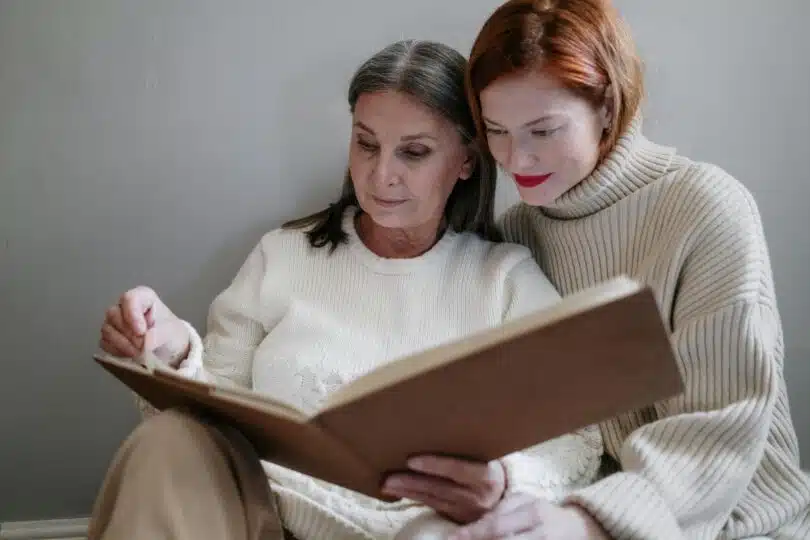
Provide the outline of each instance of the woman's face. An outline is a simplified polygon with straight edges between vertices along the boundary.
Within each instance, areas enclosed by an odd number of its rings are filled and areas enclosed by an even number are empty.
[[[490,150],[499,165],[513,177],[523,202],[535,206],[548,205],[589,175],[595,167],[599,156],[599,144],[609,118],[606,110],[595,110],[591,104],[562,86],[557,80],[539,70],[510,75],[498,79],[484,89],[479,96]]]
[[[458,132],[450,122],[407,95],[395,92],[361,94],[355,106],[349,156],[349,167],[359,204],[376,224],[383,227],[407,230],[440,227],[446,203],[457,181],[470,178],[473,161]]]

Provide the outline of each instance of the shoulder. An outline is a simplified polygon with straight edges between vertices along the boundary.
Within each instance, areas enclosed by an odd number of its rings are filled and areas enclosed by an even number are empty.
[[[656,212],[667,225],[670,235],[682,236],[673,244],[683,246],[683,264],[680,270],[679,306],[677,315],[682,320],[694,315],[741,302],[771,302],[773,298],[773,286],[769,253],[761,217],[754,197],[744,184],[722,168],[714,164],[701,162],[688,162],[676,171],[663,192]]]
[[[510,241],[498,242],[487,241],[477,237],[465,239],[469,244],[459,251],[467,257],[476,252],[474,263],[483,289],[491,288],[498,292],[498,296],[507,307],[506,319],[555,303],[560,297],[557,290],[537,263],[529,249],[522,245]],[[471,271],[468,265],[466,272]]]
[[[671,180],[665,185],[655,208],[655,214],[671,235],[681,236],[676,242],[686,248],[690,260],[708,263],[715,267],[721,263],[734,267],[769,264],[765,234],[761,217],[755,198],[746,186],[724,169],[712,163],[698,162],[687,162],[673,174]]]
[[[329,256],[330,252],[329,247],[315,248],[310,245],[305,230],[301,229],[290,229],[280,227],[264,232],[254,244],[248,256],[248,262],[253,261],[253,266],[261,265],[264,273],[279,273],[304,271],[312,265]]]
[[[529,246],[535,235],[534,230],[535,221],[532,207],[522,202],[518,202],[507,209],[498,220],[498,226],[507,241]]]
[[[278,227],[263,234],[259,240],[256,247],[272,257],[277,259],[279,255],[286,256],[291,256],[300,255],[310,257],[321,252],[324,254],[330,253],[328,247],[319,248],[315,248],[311,245],[307,236],[307,229],[299,228],[290,228]]]
[[[536,268],[540,271],[535,262],[529,249],[522,245],[511,241],[495,242],[483,239],[471,233],[462,233],[455,255],[461,259],[465,259],[484,270],[486,275],[499,276],[507,276],[523,267]]]
[[[676,205],[698,218],[709,219],[733,219],[742,223],[759,222],[760,218],[759,211],[754,196],[744,184],[720,166],[710,163],[693,161],[683,158],[669,173],[669,181],[665,183],[662,194],[662,201],[670,205]]]

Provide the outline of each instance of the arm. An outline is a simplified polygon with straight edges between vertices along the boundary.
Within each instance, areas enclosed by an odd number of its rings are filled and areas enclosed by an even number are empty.
[[[210,306],[207,321],[208,332],[203,339],[191,325],[185,322],[189,332],[191,344],[188,356],[178,367],[178,371],[186,376],[219,384],[250,387],[253,357],[255,350],[267,334],[262,313],[263,286],[267,270],[267,259],[263,240],[250,253],[229,286],[216,297]]]
[[[588,510],[615,539],[645,539],[717,538],[747,489],[762,457],[775,409],[783,351],[782,336],[764,236],[754,203],[740,187],[722,191],[722,199],[708,201],[705,219],[696,228],[699,235],[682,269],[679,289],[672,306],[673,346],[687,386],[683,395],[657,406],[658,419],[635,430],[625,438],[618,456],[623,470],[567,498]]]
[[[526,493],[557,501],[575,489],[588,485],[595,479],[600,466],[603,449],[602,439],[598,426],[590,426],[575,432],[561,436],[525,450],[511,454],[502,459],[507,479],[505,496],[519,492]],[[504,291],[504,321],[512,319],[552,305],[560,300],[560,295],[533,259],[527,253],[527,258],[513,268],[506,281]]]

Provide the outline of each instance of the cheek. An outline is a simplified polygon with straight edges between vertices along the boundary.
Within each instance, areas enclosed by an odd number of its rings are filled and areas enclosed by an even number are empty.
[[[420,201],[420,205],[427,211],[433,211],[438,208],[443,208],[458,179],[460,167],[457,163],[440,160],[436,160],[420,164],[411,168],[407,174],[406,183],[410,192]]]
[[[569,129],[542,139],[536,139],[532,144],[532,152],[538,163],[538,172],[550,172],[566,176],[578,176],[583,177],[588,174],[595,164],[598,153],[598,143],[590,134],[578,129]]]
[[[593,137],[592,132],[582,129],[572,131],[560,138],[558,151],[568,170],[583,177],[589,174],[594,167],[598,158],[599,148],[599,141]]]
[[[501,135],[497,136],[487,136],[487,145],[491,154],[494,158],[501,166],[505,166],[508,161],[510,145],[508,136]]]
[[[349,155],[348,165],[350,173],[355,184],[364,183],[367,179],[370,169],[370,161],[367,156],[357,151],[352,151]]]

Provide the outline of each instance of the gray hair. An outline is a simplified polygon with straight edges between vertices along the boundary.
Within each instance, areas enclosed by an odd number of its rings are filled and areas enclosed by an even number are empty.
[[[481,149],[476,140],[474,119],[466,97],[464,84],[466,60],[458,51],[444,44],[431,41],[403,40],[387,46],[362,63],[350,81],[348,92],[348,102],[352,113],[360,95],[385,91],[397,91],[408,95],[451,122],[457,129],[464,143],[474,152],[476,163],[469,179],[457,183],[448,199],[445,211],[447,226],[458,232],[468,231],[490,240],[499,241],[501,238],[494,224],[494,205],[496,181],[496,168],[492,156]],[[314,247],[329,246],[332,251],[348,238],[342,228],[342,220],[345,209],[358,204],[350,174],[347,169],[340,199],[321,212],[286,223],[285,228],[308,228],[309,243]]]

